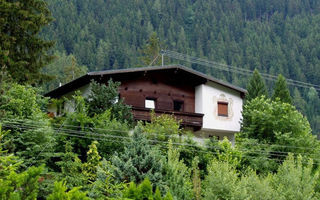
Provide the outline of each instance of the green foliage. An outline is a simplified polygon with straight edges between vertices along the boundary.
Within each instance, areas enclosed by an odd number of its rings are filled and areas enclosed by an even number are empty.
[[[280,101],[272,101],[263,97],[260,97],[252,100],[246,104],[243,114],[242,130],[238,141],[242,147],[247,151],[245,156],[254,156],[249,163],[256,163],[252,166],[260,166],[260,171],[263,168],[275,169],[277,165],[274,161],[269,159],[269,157],[278,159],[279,161],[283,160],[287,152],[299,153],[306,154],[315,159],[319,153],[319,143],[311,133],[311,129],[307,119],[302,116],[302,114],[297,111],[294,106]],[[283,152],[281,156],[278,152]]]
[[[247,86],[247,90],[248,92],[245,97],[245,101],[247,102],[257,97],[263,96],[268,97],[268,94],[266,86],[264,81],[259,73],[257,69],[255,69],[253,75],[249,81]]]
[[[73,106],[74,112],[67,112],[61,123],[61,127],[67,127],[63,129],[68,129],[66,133],[70,132],[81,131],[81,134],[88,138],[75,137],[61,136],[59,137],[60,145],[64,142],[67,137],[71,141],[72,141],[75,153],[79,154],[81,160],[84,161],[86,157],[86,153],[91,142],[89,138],[93,138],[98,136],[102,136],[105,140],[100,141],[100,152],[103,157],[111,156],[115,152],[124,150],[123,149],[124,144],[118,141],[110,140],[110,138],[120,137],[128,135],[128,124],[119,121],[112,117],[113,115],[109,109],[100,114],[96,114],[92,116],[89,116],[88,111],[88,105],[84,98],[81,95],[77,94],[69,101],[69,105]]]
[[[152,66],[160,65],[161,63],[160,55],[161,45],[160,40],[158,37],[156,32],[152,32],[150,36],[147,41],[147,43],[143,46],[141,50],[140,50],[143,56],[141,58],[142,62],[144,65],[145,66],[154,65]]]
[[[170,139],[176,141],[179,137],[182,132],[179,128],[180,128],[180,122],[176,120],[174,116],[163,114],[165,115],[161,115],[157,116],[153,110],[151,113],[151,123],[147,123],[142,127],[144,132],[146,132],[148,136],[148,138],[154,139],[162,141],[167,141]]]
[[[110,110],[92,116],[88,116],[88,106],[82,96],[75,95],[72,102],[75,112],[66,114],[62,119],[58,130],[41,111],[41,106],[45,105],[45,100],[31,87],[12,84],[3,94],[0,98],[4,119],[4,130],[0,129],[0,199],[99,199],[146,199],[161,200],[186,199],[319,199],[319,177],[318,170],[319,144],[311,134],[311,129],[306,119],[290,104],[259,97],[247,102],[243,115],[246,117],[242,125],[242,130],[234,148],[228,140],[218,141],[212,141],[203,147],[198,146],[189,138],[184,139],[184,144],[175,149],[170,141],[167,157],[162,156],[159,147],[164,147],[150,142],[147,138],[153,132],[162,137],[166,141],[172,134],[176,135],[180,132],[178,124],[172,117],[157,118],[145,127],[141,123],[137,126],[132,136],[128,135],[128,125],[111,118]],[[48,131],[57,130],[59,144],[65,142],[65,152],[53,154],[58,157],[52,157],[51,151],[59,149],[47,150],[40,142]],[[27,167],[34,164],[41,164],[50,159],[57,164],[37,167]],[[316,92],[309,90],[309,100],[317,102]],[[101,160],[100,155],[111,155],[116,152],[111,161]],[[64,132],[76,136],[85,136],[90,138],[67,137],[59,135]],[[101,139],[98,151],[97,142],[92,142],[92,138]],[[32,100],[24,99],[24,95],[29,95]],[[103,141],[109,137],[114,141]],[[11,123],[14,118],[21,119]],[[207,167],[203,166],[211,159]],[[22,164],[19,159],[23,160],[26,164]],[[118,144],[126,145],[119,148]],[[35,124],[36,119],[41,124]],[[77,152],[82,153],[78,158]]]
[[[261,97],[252,100],[246,105],[243,114],[244,119],[242,123],[242,131],[243,137],[254,138],[260,141],[268,143],[275,143],[287,145],[305,146],[316,142],[311,134],[311,130],[308,122],[294,107],[289,104],[277,101],[275,102]]]
[[[42,107],[45,107],[47,99],[39,95],[34,87],[20,85],[13,83],[8,84],[4,84],[2,89],[3,93],[0,97],[0,109],[3,115],[1,119],[6,130],[10,130],[10,133],[4,139],[10,141],[5,145],[9,152],[14,152],[24,160],[24,165],[28,165],[32,164],[39,165],[47,162],[53,154],[55,143],[55,139],[53,135],[53,130],[49,120],[42,111]]]
[[[95,199],[116,198],[122,197],[122,193],[126,188],[126,184],[122,183],[116,183],[116,180],[112,172],[114,168],[109,161],[103,159],[99,165],[97,167],[97,174],[96,172],[97,179],[90,185],[89,190],[88,196],[91,198]]]
[[[287,87],[286,79],[280,74],[278,77],[276,84],[275,82],[274,91],[272,96],[272,100],[277,100],[278,97],[281,102],[292,104],[292,98],[291,98],[289,89]]]
[[[160,190],[157,188],[155,193],[153,193],[152,189],[152,185],[149,179],[145,178],[142,183],[138,186],[132,182],[130,184],[128,188],[124,193],[124,197],[134,200],[139,200],[143,199],[150,200],[173,200],[172,196],[171,196],[170,192],[167,193],[165,197],[162,198],[161,195]]]
[[[97,141],[93,141],[89,147],[89,149],[87,153],[87,162],[83,164],[83,174],[88,177],[89,182],[92,182],[96,180],[97,168],[99,166],[101,157],[98,152],[97,147],[98,142]]]
[[[110,79],[108,82],[107,87],[106,85],[97,83],[93,81],[90,85],[91,89],[91,92],[86,100],[86,101],[88,105],[88,114],[89,116],[93,116],[105,112],[106,110],[110,110],[111,114],[111,119],[116,119],[120,121],[125,123],[126,122],[131,123],[133,119],[133,117],[131,112],[131,108],[127,105],[123,103],[123,99],[119,99],[119,95],[118,91],[120,84],[119,82],[114,82]]]
[[[190,168],[191,168],[195,158],[197,157],[198,159],[198,166],[201,172],[201,176],[203,176],[204,171],[205,171],[209,161],[213,158],[213,156],[211,152],[203,145],[201,145],[193,140],[193,133],[189,132],[186,138],[183,138],[183,145],[177,145],[178,150],[179,148],[180,153],[180,157],[186,165]]]
[[[21,173],[18,173],[14,171],[10,171],[10,175],[3,177],[0,178],[0,195],[1,199],[11,199],[32,200],[36,198],[38,194],[39,186],[38,181],[41,173],[43,169],[43,167],[30,167],[25,171]]]
[[[87,66],[79,65],[79,64],[75,57],[71,54],[70,55],[66,55],[66,53],[55,52],[54,54],[55,58],[52,63],[43,68],[42,72],[50,76],[54,77],[52,81],[44,83],[44,91],[49,91],[54,89],[58,87],[60,83],[61,84],[64,84],[85,74],[88,70]]]
[[[18,172],[18,170],[21,164],[13,154],[8,154],[6,150],[2,149],[5,144],[3,140],[3,136],[9,132],[3,132],[0,125],[0,186],[0,199],[29,199],[31,200],[36,198],[38,194],[39,188],[39,179],[40,175],[43,170],[43,166],[37,167],[29,167],[26,171]]]
[[[238,169],[242,167],[241,166],[242,152],[236,148],[233,147],[231,142],[225,137],[222,141],[219,141],[211,139],[206,145],[207,150],[215,153],[215,158],[219,161],[227,162],[234,166]]]
[[[88,66],[89,71],[128,68],[149,65],[158,53],[156,44],[155,53],[150,53],[147,61],[143,62],[142,58],[146,55],[141,50],[150,45],[149,39],[156,33],[155,41],[162,41],[161,47],[166,49],[241,68],[243,73],[228,72],[183,61],[175,60],[165,57],[165,64],[182,64],[207,74],[242,87],[246,87],[248,83],[248,74],[246,70],[258,70],[262,73],[276,76],[280,74],[288,78],[313,84],[320,85],[320,65],[318,38],[320,18],[320,2],[312,0],[291,0],[287,2],[273,0],[269,1],[249,1],[237,0],[229,1],[211,0],[197,1],[181,0],[168,3],[167,0],[146,1],[138,0],[129,2],[125,0],[119,0],[111,5],[99,0],[93,5],[84,0],[68,1],[46,0],[55,20],[54,24],[43,29],[43,37],[56,41],[55,51],[66,52],[66,55],[74,55],[79,64]],[[317,105],[306,102],[312,113],[302,112],[307,116],[315,134],[320,132],[319,120],[320,112]],[[298,88],[302,98],[307,101],[308,89]],[[267,79],[265,84],[270,92],[274,82]],[[160,64],[160,56],[153,65]]]
[[[44,114],[41,111],[41,107],[40,103],[45,103],[46,99],[42,97],[38,94],[38,91],[34,88],[30,86],[25,86],[14,83],[5,84],[5,82],[2,86],[3,93],[0,98],[1,98],[0,110],[2,110],[6,113],[4,117],[10,117],[18,119],[35,119],[44,118]]]
[[[66,185],[70,188],[83,185],[86,181],[86,177],[82,172],[82,163],[80,159],[78,158],[77,154],[73,153],[72,146],[72,145],[68,140],[65,145],[65,153],[63,153],[61,157],[61,161],[58,161],[57,164],[61,169],[61,178],[62,178],[66,181]]]
[[[248,169],[241,178],[239,183],[241,188],[243,192],[247,196],[246,199],[261,199],[268,200],[277,199],[279,198],[275,198],[275,190],[276,186],[273,188],[271,183],[272,175],[264,176],[260,175],[260,176],[250,169]]]
[[[0,169],[1,169],[0,173],[0,177],[4,177],[8,175],[11,171],[15,171],[18,167],[20,163],[18,162],[17,157],[16,157],[12,154],[8,154],[8,152],[7,150],[3,150],[3,146],[5,146],[5,142],[3,142],[3,137],[9,133],[9,131],[4,131],[2,130],[2,126],[0,123]]]
[[[237,149],[239,149],[242,153],[242,159],[240,164],[242,169],[247,169],[245,168],[249,167],[253,169],[262,174],[268,173],[268,172],[272,171],[276,171],[279,165],[279,161],[283,160],[286,156],[286,152],[282,153],[281,151],[278,156],[274,151],[277,152],[279,148],[276,144],[275,144],[274,148],[272,145],[266,144],[262,144],[256,139],[245,138],[237,140]],[[287,150],[292,151],[292,147]],[[274,155],[274,159],[272,159],[273,157]],[[286,150],[281,150],[284,151]]]
[[[204,185],[204,199],[273,199],[318,199],[319,195],[317,188],[318,181],[317,180],[319,176],[318,171],[314,172],[312,160],[304,164],[301,156],[299,156],[295,159],[293,155],[289,155],[282,165],[281,165],[276,173],[271,173],[266,176],[257,175],[256,172],[250,169],[246,170],[243,174],[239,174],[237,170],[231,165],[229,163],[213,160],[208,167],[208,174],[205,178]]]
[[[174,149],[171,142],[170,141],[168,148],[168,157],[166,173],[166,178],[167,184],[169,188],[170,193],[173,195],[174,199],[186,199],[186,200],[190,199],[190,200],[195,198],[193,198],[194,196],[192,190],[191,174],[191,170],[184,164],[182,160],[179,160],[180,155],[178,150]]]
[[[43,27],[49,24],[52,20],[50,12],[45,1],[41,0],[17,1],[1,0],[0,9],[0,47],[1,45],[0,54],[0,66],[6,66],[12,78],[19,83],[35,83],[44,81],[49,77],[40,73],[40,69],[52,59],[46,52],[53,46],[53,43],[45,40],[38,36]]]
[[[141,129],[137,128],[134,131],[132,138],[126,145],[124,151],[121,153],[116,153],[112,160],[112,164],[115,166],[114,175],[119,181],[132,182],[140,183],[147,177],[157,188],[158,186],[161,190],[164,186],[164,179],[163,175],[164,171],[164,167],[163,165],[164,159],[157,148],[153,148],[148,142]]]
[[[239,183],[238,173],[232,165],[226,162],[220,162],[216,160],[212,160],[208,167],[208,174],[205,178],[204,182],[203,197],[204,200],[213,200],[217,199],[221,200],[234,199],[245,199],[246,195],[246,191],[244,191]]]
[[[86,194],[86,192],[82,192],[79,187],[76,187],[71,190],[67,192],[67,190],[66,183],[61,181],[59,182],[55,182],[53,192],[49,195],[47,199],[50,200],[89,200],[89,199]]]
[[[318,172],[314,173],[313,170],[313,162],[314,161],[310,160],[305,165],[301,156],[299,156],[295,160],[293,155],[289,154],[288,158],[285,161],[279,168],[277,174],[275,174],[273,178],[271,183],[276,192],[277,196],[276,199],[285,199],[289,200],[300,199],[319,199],[320,192],[315,190],[317,183],[318,185],[319,174]]]
[[[193,189],[194,199],[196,200],[200,200],[201,198],[201,181],[199,168],[198,166],[199,162],[199,158],[197,157],[195,157],[192,164],[192,181]]]

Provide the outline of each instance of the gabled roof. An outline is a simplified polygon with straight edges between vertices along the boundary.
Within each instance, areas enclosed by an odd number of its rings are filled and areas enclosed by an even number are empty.
[[[175,73],[178,71],[183,72],[183,76],[192,77],[196,85],[197,84],[203,84],[207,82],[207,81],[211,81],[218,84],[239,92],[240,92],[243,97],[247,91],[244,89],[222,81],[202,73],[189,68],[185,67],[181,65],[169,65],[165,66],[156,66],[146,67],[134,68],[124,69],[110,70],[90,72],[84,75],[49,92],[44,95],[49,97],[56,98],[81,87],[87,84],[92,80],[101,81],[102,79],[122,76],[131,77],[136,74],[143,73],[145,74],[149,72],[168,72],[172,71]]]

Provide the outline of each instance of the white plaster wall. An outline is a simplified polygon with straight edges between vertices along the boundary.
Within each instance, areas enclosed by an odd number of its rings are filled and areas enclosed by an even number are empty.
[[[64,111],[67,112],[73,112],[74,110],[74,102],[72,101],[72,97],[75,93],[75,91],[80,91],[83,97],[88,97],[88,94],[89,96],[91,90],[90,89],[90,84],[87,84],[83,86],[60,97],[60,99],[62,98],[66,98],[70,101],[66,101],[64,104]],[[52,104],[49,104],[48,107],[48,112],[51,112],[55,114],[56,116],[57,112],[57,108],[56,105]]]
[[[219,133],[234,133],[240,131],[240,121],[242,117],[242,113],[241,115],[243,101],[240,96],[240,92],[231,89],[220,85],[213,82],[208,82],[208,83],[200,85],[196,87],[195,98],[195,109],[196,113],[200,113],[204,114],[202,131],[208,132]],[[228,117],[218,116],[217,110],[217,106],[219,101],[228,102]]]

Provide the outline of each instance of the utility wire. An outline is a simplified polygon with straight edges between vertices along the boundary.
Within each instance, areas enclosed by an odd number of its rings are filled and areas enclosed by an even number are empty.
[[[168,50],[163,50],[163,54],[168,57],[188,62],[205,66],[212,68],[217,68],[215,69],[223,70],[228,72],[232,72],[248,76],[252,76],[253,72],[252,70],[245,69],[224,64],[206,60],[198,57],[191,56]],[[290,85],[306,88],[314,87],[316,90],[320,91],[320,85],[313,84],[301,81],[290,79],[286,79],[289,86]],[[260,73],[263,78],[269,80],[273,81],[277,80],[277,76],[272,75],[265,73]]]
[[[116,138],[122,140],[132,140],[132,138],[131,137],[121,136],[107,135],[99,134],[91,132],[79,131],[67,129],[55,129],[58,133],[61,131],[67,132],[64,134],[72,134],[70,135],[77,134],[74,136],[78,136],[84,138],[99,140],[104,140],[107,138],[112,138],[112,139]],[[288,153],[297,154],[304,154],[309,156],[314,154],[306,153],[302,153],[304,152],[298,153],[281,151],[274,151],[252,150],[244,148],[240,148],[238,149],[242,151],[245,153],[250,153],[262,155],[268,155],[280,157],[286,157]],[[33,126],[20,124],[20,125],[15,124],[13,125],[8,125],[4,124],[4,127],[19,128],[37,128],[40,126]],[[187,144],[188,143],[176,143],[172,142],[173,145],[185,146],[199,148],[199,146]],[[161,141],[153,139],[147,139],[147,141],[155,143],[160,143],[169,144],[169,142]],[[219,146],[214,146],[210,146],[205,148],[216,150],[224,150]],[[96,136],[102,136],[100,137],[94,137]],[[319,160],[314,159],[314,160],[319,161]]]
[[[91,133],[94,131],[116,132],[120,133],[124,133],[128,134],[130,132],[128,131],[119,130],[113,129],[108,129],[100,128],[86,127],[70,125],[65,125],[63,126],[70,127],[80,129],[89,129],[91,132],[79,130],[74,130],[70,129],[62,128],[62,126],[58,129],[53,127],[54,130],[60,130],[73,131],[83,133]],[[1,122],[11,124],[25,125],[27,127],[39,128],[41,124],[42,125],[47,125],[47,124],[35,121],[29,120],[32,123],[28,122],[21,122],[10,120],[6,120]],[[273,146],[271,147],[288,148],[300,149],[304,150],[306,149],[310,150],[314,150],[314,148],[306,147],[299,147],[291,145],[283,145],[273,144],[259,143],[255,143],[251,145],[257,146],[258,145],[268,147]],[[173,135],[169,135],[165,137],[171,137],[176,139],[180,139],[177,136]],[[95,135],[100,136],[105,136],[105,134],[94,133]],[[112,135],[112,137],[119,138],[123,137],[122,136]],[[158,134],[152,133],[148,133],[148,135],[151,135],[158,136]],[[293,153],[291,152],[286,152],[289,153]]]
[[[120,140],[116,141],[111,139],[102,138],[98,138],[81,135],[74,134],[68,133],[64,133],[58,132],[55,134],[66,136],[81,138],[94,140],[107,141],[113,143],[130,143],[127,141]],[[243,151],[243,153],[255,154],[256,156],[253,155],[240,155],[234,154],[233,156],[242,158],[255,158],[259,155],[269,156],[284,157],[288,157],[285,155],[272,154],[271,152],[266,152],[258,153],[260,152],[246,151],[248,152]],[[189,147],[195,147],[198,149],[183,148],[179,150],[182,151],[189,151],[200,153],[207,153],[216,155],[221,154],[218,152],[206,151],[199,149],[201,147],[197,146],[189,145]],[[274,157],[273,158],[265,157],[263,159],[275,161],[279,162],[283,162],[285,160],[281,159],[278,159]],[[160,147],[155,144],[149,143],[149,145],[154,146],[156,146],[160,148],[169,148],[166,146],[160,146]],[[182,143],[170,143],[173,145],[186,147],[187,146],[180,144]],[[316,159],[312,159],[312,160],[317,161],[319,162],[320,161]],[[164,143],[168,144],[171,142],[166,142]],[[303,162],[304,164],[308,164],[307,162]],[[157,142],[162,142],[163,144],[163,141],[159,141]],[[316,165],[316,163],[313,163],[313,165]],[[214,150],[218,150],[216,149],[214,148]],[[130,138],[131,140],[133,139],[131,138]]]

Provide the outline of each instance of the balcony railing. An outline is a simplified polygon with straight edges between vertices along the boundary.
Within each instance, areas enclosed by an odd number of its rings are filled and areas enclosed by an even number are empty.
[[[176,119],[180,121],[181,119],[181,125],[184,126],[191,127],[195,130],[197,130],[201,129],[203,120],[203,114],[197,113],[192,113],[176,111],[161,110],[155,109],[154,111],[157,117],[158,116],[164,114],[173,115]],[[151,109],[145,108],[136,107],[132,107],[132,109],[133,115],[135,120],[150,121],[151,121],[151,117],[150,112],[151,114]]]

